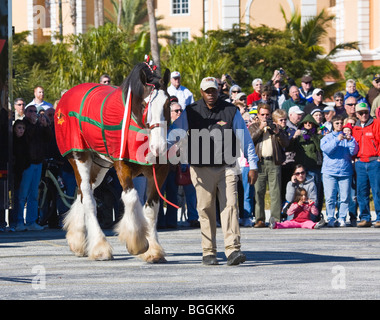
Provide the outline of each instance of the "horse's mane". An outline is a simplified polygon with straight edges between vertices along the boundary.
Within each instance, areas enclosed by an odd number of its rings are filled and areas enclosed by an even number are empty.
[[[160,84],[159,85],[159,81],[161,77],[157,75],[155,71],[149,67],[147,63],[141,62],[134,66],[131,72],[128,76],[123,82],[120,87],[124,93],[124,97],[127,97],[129,87],[131,88],[132,98],[132,111],[136,118],[139,125],[142,125],[142,119],[143,111],[145,106],[144,101],[144,91],[146,83],[153,85],[157,88]],[[145,77],[141,73],[142,71],[145,75]]]
[[[144,93],[144,87],[145,83],[142,83],[141,78],[141,71],[143,71],[146,79],[146,83],[152,84],[156,86],[158,85],[160,78],[145,62],[136,64],[131,72],[121,85],[121,87],[126,97],[126,95],[130,86],[132,92],[134,96],[142,97]]]

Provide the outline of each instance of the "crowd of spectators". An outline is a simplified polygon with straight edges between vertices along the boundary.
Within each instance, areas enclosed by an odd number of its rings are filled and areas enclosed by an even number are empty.
[[[314,88],[312,76],[308,75],[302,76],[299,86],[282,69],[274,71],[272,79],[264,83],[262,79],[257,78],[252,81],[252,92],[243,92],[237,81],[233,81],[229,75],[222,75],[217,81],[219,85],[218,99],[234,104],[240,112],[250,133],[258,159],[258,176],[254,186],[247,183],[249,167],[243,155],[238,159],[240,168],[238,193],[240,226],[260,228],[268,226],[265,207],[270,209],[269,227],[273,229],[290,227],[318,228],[324,226],[324,218],[328,227],[344,227],[348,225],[362,227],[380,227],[380,103],[380,74],[373,75],[373,85],[365,96],[360,95],[356,88],[355,80],[347,79],[345,91],[335,93],[330,102],[322,88]],[[0,231],[42,230],[47,224],[51,227],[60,227],[63,214],[68,210],[57,195],[56,214],[59,218],[52,225],[44,218],[46,214],[40,206],[39,186],[47,166],[47,159],[54,159],[58,164],[59,170],[56,177],[62,185],[65,193],[74,197],[76,184],[73,172],[68,162],[59,154],[54,135],[54,113],[56,105],[44,101],[44,89],[39,86],[34,89],[34,98],[27,106],[23,98],[15,98],[13,132],[14,208],[10,210],[7,229],[4,209],[0,213]],[[172,167],[161,191],[174,203],[188,209],[180,226],[200,228],[195,189],[191,182],[179,182],[178,175],[189,175],[189,164],[179,164]],[[193,93],[181,84],[181,75],[177,70],[171,73],[171,84],[169,88],[172,121],[176,120],[189,104],[194,103]],[[178,212],[169,206],[165,209],[161,201],[157,224],[158,228],[178,228]],[[118,220],[117,194],[112,200],[111,213],[103,213],[115,216],[101,227],[111,227]],[[103,188],[107,189],[113,184],[113,193],[121,191],[115,176],[110,172]],[[145,182],[138,177],[135,181],[143,203]],[[373,224],[370,209],[370,197],[371,193],[375,211],[375,220]],[[111,82],[109,75],[103,75],[99,81],[108,86]],[[111,200],[101,199],[107,192],[100,192],[98,198],[101,203]],[[268,183],[270,206],[265,204]],[[217,213],[217,225],[221,221]],[[292,224],[283,222],[293,219]],[[325,206],[326,215],[321,215]]]

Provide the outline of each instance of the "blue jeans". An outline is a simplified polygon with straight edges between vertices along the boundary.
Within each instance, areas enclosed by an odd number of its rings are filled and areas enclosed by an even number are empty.
[[[316,185],[317,191],[317,203],[315,204],[318,209],[319,213],[321,213],[323,205],[323,191],[322,176],[320,167],[315,169],[307,169],[308,174],[314,177],[314,181]]]
[[[199,217],[197,209],[197,203],[196,192],[195,188],[193,184],[187,184],[189,185],[184,185],[183,188],[185,194],[187,210],[188,221],[197,221]]]
[[[24,224],[24,218],[23,216],[25,203],[27,204],[26,211],[26,225],[31,225],[29,224],[35,223],[38,218],[38,189],[41,178],[42,167],[42,163],[37,164],[31,164],[28,168],[23,171],[22,178],[18,192],[17,219],[17,223]]]
[[[359,160],[355,162],[355,167],[357,178],[357,199],[360,211],[360,216],[359,216],[361,220],[371,221],[371,216],[369,203],[370,189],[372,189],[372,192],[376,215],[376,221],[380,221],[380,162],[376,160],[368,162],[363,162]]]
[[[167,204],[166,209],[167,207],[166,214],[164,212],[163,205],[163,201],[164,200],[160,199],[160,205],[158,213],[157,227],[162,228],[168,227],[173,228],[177,227],[177,220],[178,210],[169,204]],[[167,178],[161,188],[161,193],[165,196],[167,200],[177,205],[178,203],[177,197],[178,195],[178,186],[175,181],[176,175],[176,171],[169,171]]]
[[[243,218],[252,218],[254,209],[254,185],[250,185],[248,181],[248,173],[250,169],[249,167],[243,167],[242,169],[241,167],[242,173],[242,181],[244,192],[244,209]]]
[[[351,176],[343,176],[343,177],[324,174],[322,176],[325,198],[327,221],[335,220],[335,208],[338,201],[338,214],[339,220],[346,220],[347,215],[349,211],[349,207],[351,194]],[[339,201],[336,200],[339,193]]]

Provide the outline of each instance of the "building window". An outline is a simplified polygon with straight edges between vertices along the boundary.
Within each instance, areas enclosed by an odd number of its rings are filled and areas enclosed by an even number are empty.
[[[189,32],[187,31],[174,31],[176,32],[172,32],[172,33],[174,44],[179,44],[184,41],[187,40],[189,40]]]
[[[189,0],[172,0],[172,13],[175,14],[188,14],[189,12]]]

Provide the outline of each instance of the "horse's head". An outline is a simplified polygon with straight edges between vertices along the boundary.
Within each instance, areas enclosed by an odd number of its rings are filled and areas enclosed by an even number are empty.
[[[169,96],[167,92],[167,87],[170,77],[170,72],[167,68],[163,78],[159,79],[158,83],[154,85],[147,83],[148,86],[153,86],[149,96],[145,100],[147,104],[147,116],[144,124],[149,128],[149,148],[153,156],[158,157],[158,156],[166,153],[167,147],[167,129],[170,124],[170,103]]]
[[[170,79],[170,70],[166,70],[162,79],[147,63],[143,62],[136,65],[130,74],[123,83],[121,87],[126,97],[128,90],[131,90],[132,96],[132,112],[137,120],[137,123],[142,127],[149,129],[149,147],[153,156],[156,157],[166,152],[166,130],[170,124],[170,109],[169,96],[166,89]]]

